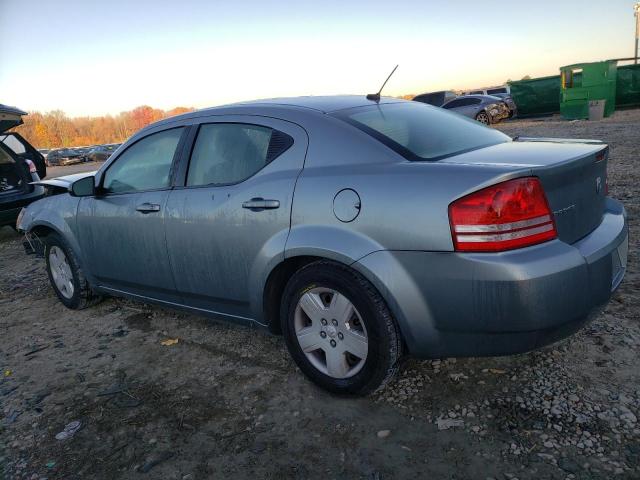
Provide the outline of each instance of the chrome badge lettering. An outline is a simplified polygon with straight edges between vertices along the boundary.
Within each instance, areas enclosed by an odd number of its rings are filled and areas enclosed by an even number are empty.
[[[576,208],[575,204],[572,204],[564,208],[554,211],[553,212],[554,216],[555,214],[556,216],[565,214],[572,210]]]

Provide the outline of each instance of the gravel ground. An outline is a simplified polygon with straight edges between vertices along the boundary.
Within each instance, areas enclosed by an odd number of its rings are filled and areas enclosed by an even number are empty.
[[[640,176],[637,157],[640,110],[619,112],[602,122],[568,122],[553,118],[536,121],[512,121],[497,127],[511,135],[599,138],[611,144],[610,193],[625,202],[632,230],[627,278],[602,314],[575,336],[538,352],[509,357],[407,361],[397,381],[375,396],[361,399],[335,398],[305,381],[288,356],[281,338],[143,304],[112,298],[84,312],[68,311],[53,297],[41,260],[23,255],[19,237],[9,229],[0,230],[0,464],[7,479],[144,478],[185,479],[222,478],[314,478],[581,479],[640,478],[640,373],[636,365],[640,343],[640,301],[638,259]],[[74,420],[82,422],[79,430],[64,441],[55,436]],[[167,339],[178,339],[177,343],[162,345]]]

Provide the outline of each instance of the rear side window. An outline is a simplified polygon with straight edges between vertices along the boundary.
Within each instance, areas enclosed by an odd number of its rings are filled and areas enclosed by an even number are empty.
[[[235,123],[201,124],[192,153],[187,176],[187,186],[220,185],[225,185],[238,183],[252,176],[270,162],[289,148],[293,143],[293,139],[282,132],[263,126]]]
[[[168,188],[170,183],[170,176],[173,159],[184,128],[181,127],[152,134],[142,139],[131,146],[115,160],[105,173],[103,187],[110,193],[118,193],[133,192]]]
[[[506,88],[495,88],[497,89],[493,89],[487,90],[487,94],[491,95],[497,93],[507,93],[507,92]]]
[[[510,141],[509,137],[496,130],[486,127],[475,121],[453,113],[417,102],[404,102],[400,103],[376,105],[342,110],[333,115],[351,124],[375,138],[409,160],[435,160],[472,150]]]
[[[10,148],[13,152],[17,154],[21,154],[26,153],[26,148],[17,138],[12,135],[6,135],[2,140],[5,145]]]
[[[456,108],[462,106],[462,101],[460,100],[453,100],[449,102],[442,106],[442,108],[447,109]]]
[[[15,162],[10,155],[6,152],[5,152],[3,148],[0,148],[0,165],[11,164],[15,164]]]

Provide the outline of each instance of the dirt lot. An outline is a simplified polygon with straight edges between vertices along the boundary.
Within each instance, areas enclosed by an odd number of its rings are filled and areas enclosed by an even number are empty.
[[[68,311],[53,297],[41,260],[23,255],[19,237],[9,229],[0,230],[0,463],[7,479],[144,478],[183,479],[224,478],[344,478],[387,479],[400,478],[493,479],[640,478],[640,372],[637,367],[640,342],[640,301],[638,251],[640,200],[639,146],[640,110],[620,112],[603,122],[513,121],[498,127],[509,134],[603,139],[611,144],[610,192],[626,204],[631,224],[631,242],[627,278],[603,314],[574,337],[539,352],[504,358],[407,361],[397,382],[370,399],[341,399],[320,391],[303,378],[289,358],[281,338],[143,304],[111,299],[83,312]],[[72,438],[61,441],[54,436],[73,420],[80,420],[82,427]],[[178,344],[163,346],[161,341],[178,338]]]

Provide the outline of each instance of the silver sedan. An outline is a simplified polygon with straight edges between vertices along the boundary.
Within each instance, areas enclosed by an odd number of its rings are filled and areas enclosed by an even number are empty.
[[[22,210],[17,227],[25,232],[27,249],[43,253],[54,293],[70,309],[86,308],[107,295],[124,296],[261,328],[282,335],[300,370],[321,387],[342,394],[365,394],[379,388],[392,378],[403,355],[429,358],[512,354],[537,348],[576,332],[621,283],[626,268],[627,222],[623,205],[606,195],[608,147],[600,141],[510,138],[477,122],[425,104],[394,99],[367,100],[363,95],[267,100],[207,109],[160,121],[138,132],[118,149],[97,172],[43,181],[52,194]]]
[[[510,111],[503,99],[495,96],[487,95],[464,95],[451,100],[441,106],[443,108],[476,120],[487,125],[500,122],[502,120],[509,117]]]

